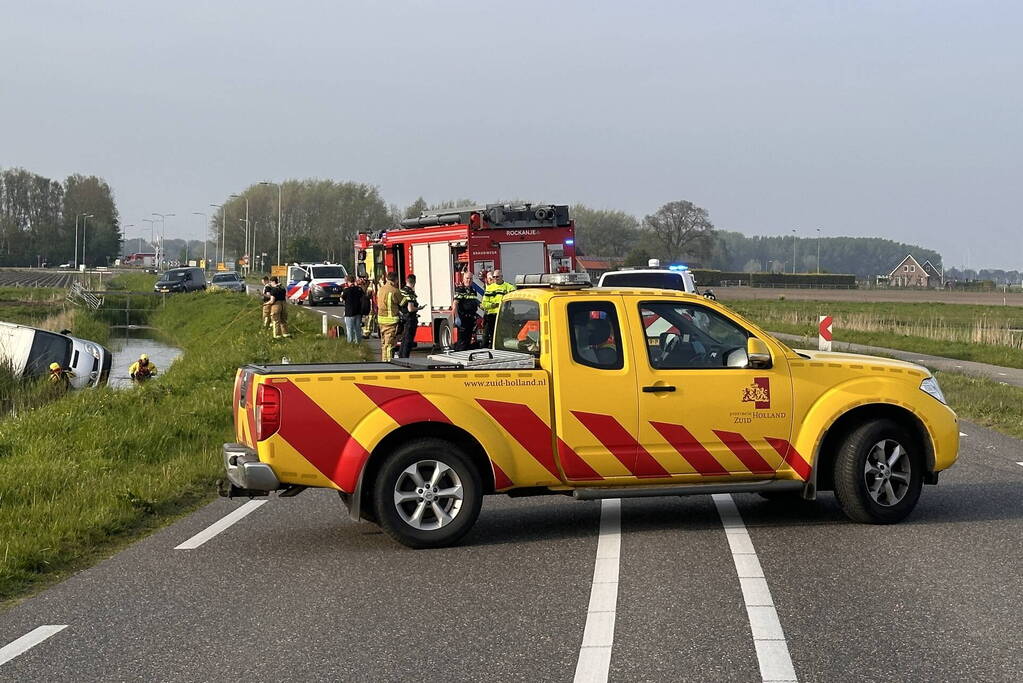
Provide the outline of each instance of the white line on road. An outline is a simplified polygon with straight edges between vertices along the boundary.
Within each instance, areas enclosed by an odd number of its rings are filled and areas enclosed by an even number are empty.
[[[1023,466],[1023,462],[1017,462],[1018,465]]]
[[[613,643],[618,589],[621,536],[621,499],[606,499],[601,501],[601,517],[594,572],[583,638],[574,678],[575,683],[602,683],[607,681]]]
[[[763,571],[750,537],[732,497],[728,494],[714,494],[712,497],[725,530],[727,539],[737,573],[750,624],[762,680],[766,682],[797,681],[787,644]]]
[[[46,625],[40,626],[0,649],[0,666],[20,655],[59,632],[67,628],[67,625]]]
[[[251,500],[205,529],[174,548],[176,550],[191,550],[199,547],[243,518],[267,502],[266,500]]]
[[[959,432],[959,436],[963,437],[967,436],[967,434],[963,432]]]

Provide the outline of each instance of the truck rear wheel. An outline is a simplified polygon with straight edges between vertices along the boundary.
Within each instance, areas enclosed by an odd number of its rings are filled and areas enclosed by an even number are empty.
[[[402,445],[384,461],[374,484],[374,505],[379,525],[396,541],[412,548],[432,548],[452,545],[468,532],[478,517],[482,501],[482,487],[479,473],[471,462],[457,446],[445,440],[434,438],[422,438]]]
[[[880,419],[860,425],[848,435],[836,456],[834,472],[834,492],[843,511],[850,519],[863,523],[890,524],[903,520],[915,507],[922,489],[923,463],[919,445],[906,429],[892,420]]]
[[[435,344],[439,350],[448,350],[451,346],[451,327],[447,320],[442,320],[436,324],[435,333]]]

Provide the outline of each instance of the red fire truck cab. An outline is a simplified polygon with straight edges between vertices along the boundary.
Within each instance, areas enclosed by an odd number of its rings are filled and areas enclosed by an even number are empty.
[[[524,205],[516,206],[494,204],[481,207],[471,207],[438,211],[403,220],[400,228],[378,233],[358,233],[354,245],[355,273],[374,282],[388,272],[396,271],[402,284],[409,273],[417,275],[416,289],[420,310],[416,341],[442,347],[450,346],[454,328],[453,291],[467,269],[473,276],[473,286],[482,298],[485,273],[500,269],[506,281],[514,282],[517,275],[528,273],[573,272],[575,268],[574,225],[566,205]]]

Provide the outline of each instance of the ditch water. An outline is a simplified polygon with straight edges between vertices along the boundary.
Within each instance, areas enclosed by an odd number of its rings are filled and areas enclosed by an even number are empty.
[[[110,339],[108,347],[112,354],[112,362],[108,385],[114,388],[125,388],[133,386],[128,373],[131,365],[143,354],[147,354],[159,373],[153,381],[159,381],[159,375],[167,371],[171,365],[182,353],[181,349],[159,340],[155,334],[155,330],[147,329],[119,329]]]

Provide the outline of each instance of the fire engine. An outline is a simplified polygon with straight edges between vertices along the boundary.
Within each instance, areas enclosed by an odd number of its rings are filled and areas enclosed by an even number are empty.
[[[506,281],[513,282],[519,274],[575,272],[575,230],[566,205],[517,205],[491,204],[486,206],[459,208],[428,213],[401,221],[400,228],[374,234],[358,233],[354,244],[355,268],[357,275],[375,281],[388,272],[397,272],[402,283],[409,273],[417,275],[416,290],[420,311],[416,341],[440,347],[450,346],[454,328],[453,290],[467,270],[473,274],[473,287],[481,297],[486,284],[483,279],[487,272],[500,268]]]

